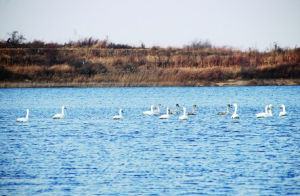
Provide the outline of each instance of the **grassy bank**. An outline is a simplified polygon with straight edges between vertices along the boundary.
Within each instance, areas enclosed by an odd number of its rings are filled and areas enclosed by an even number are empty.
[[[0,82],[0,88],[34,88],[65,87],[161,87],[184,86],[191,86],[195,87],[206,86],[258,86],[275,85],[279,86],[280,85],[300,85],[300,79],[261,79],[257,80],[253,79],[251,80],[237,80],[215,81],[200,81],[194,82],[196,81],[176,82],[79,82],[71,82],[67,83],[63,82],[56,82],[58,83],[52,82]]]
[[[53,44],[45,44],[42,42],[34,42],[25,44],[11,45],[3,42],[0,45],[0,87],[44,87],[77,86],[194,86],[246,85],[292,85],[299,84],[300,74],[300,48],[290,49],[282,49],[276,46],[273,50],[266,52],[260,52],[256,50],[242,51],[223,47],[221,48],[201,44],[188,46],[181,48],[164,48],[154,47],[150,48],[140,47],[133,47],[125,45],[111,44],[102,41],[94,40],[88,41],[86,42],[72,43],[63,45]]]

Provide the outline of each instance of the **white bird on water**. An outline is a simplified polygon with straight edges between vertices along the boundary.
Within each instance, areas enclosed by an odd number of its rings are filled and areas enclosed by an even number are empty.
[[[118,120],[123,119],[123,114],[122,116],[123,111],[121,108],[119,111],[119,115],[117,115],[113,116],[114,121],[115,120]]]
[[[178,110],[180,106],[178,105],[180,104],[176,104],[176,106],[175,110],[170,110],[170,114],[178,114],[179,112],[179,110]]]
[[[275,107],[271,104],[269,104],[268,111],[268,117],[272,117],[273,116],[272,113],[272,109]]]
[[[153,105],[151,105],[151,110],[149,111],[144,111],[143,114],[146,115],[153,115],[154,114],[154,110],[155,106]]]
[[[19,118],[18,119],[17,117],[16,122],[27,122],[29,118],[29,109],[26,109],[26,117],[24,118],[25,117]]]
[[[65,116],[65,109],[68,109],[64,106],[62,106],[62,113],[56,114],[53,116],[53,119],[63,119]]]
[[[234,112],[231,117],[233,119],[239,119],[239,115],[237,113],[237,103],[236,105],[235,103],[230,106],[234,107]]]
[[[195,112],[197,105],[193,105],[192,110],[191,112],[187,112],[187,115],[196,115],[196,110]]]
[[[269,111],[269,105],[266,105],[265,108],[265,112],[260,113],[256,114],[257,119],[258,118],[261,118],[270,117],[269,114],[268,109]]]
[[[187,117],[186,107],[183,107],[183,116],[182,114],[179,118],[179,120],[187,120],[188,116]]]
[[[221,111],[216,114],[220,115],[225,115],[229,113],[230,104],[227,104],[227,110],[225,111]]]
[[[167,106],[166,110],[166,114],[160,116],[159,118],[162,119],[169,119],[170,115],[169,114],[169,109]]]
[[[283,109],[282,110],[279,114],[279,116],[286,116],[287,114],[286,110],[285,109],[285,105],[283,104],[279,107]]]
[[[160,113],[160,107],[163,105],[159,104],[158,103],[157,110],[154,111],[154,115],[159,115]]]

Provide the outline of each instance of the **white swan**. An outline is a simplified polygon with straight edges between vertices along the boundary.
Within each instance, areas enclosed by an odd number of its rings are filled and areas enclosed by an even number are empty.
[[[272,117],[273,116],[272,113],[272,109],[275,107],[271,104],[269,104],[268,111],[268,117]]]
[[[26,112],[26,117],[24,118],[25,117],[19,118],[18,119],[17,117],[16,122],[27,122],[29,118],[29,109],[27,109]]]
[[[227,104],[227,110],[225,111],[221,111],[216,114],[220,115],[225,115],[229,113],[229,108],[231,107],[230,104]]]
[[[169,115],[170,117],[169,113],[169,109],[167,106],[166,110],[166,114],[160,116],[159,118],[162,119],[169,119]]]
[[[192,111],[187,113],[187,115],[196,115],[196,110],[195,112],[197,105],[193,105],[192,110]]]
[[[233,119],[239,119],[239,115],[237,113],[237,104],[232,104],[232,105],[234,108],[234,112],[231,117]]]
[[[283,109],[282,110],[279,114],[279,116],[286,116],[287,114],[286,110],[285,109],[285,105],[283,104],[279,107]]]
[[[121,108],[119,111],[119,115],[117,115],[113,116],[114,121],[115,120],[118,120],[123,119],[123,114],[122,116],[123,111]]]
[[[56,114],[53,116],[53,119],[63,119],[65,117],[65,113],[64,110],[67,109],[65,106],[62,106],[62,113]]]
[[[149,111],[144,111],[143,114],[146,115],[153,115],[154,114],[154,110],[155,106],[153,105],[151,105],[151,110]]]
[[[170,114],[178,114],[179,112],[179,110],[178,110],[180,106],[178,105],[180,104],[176,104],[176,106],[175,110],[170,110]]]
[[[158,115],[162,112],[160,112],[160,107],[163,105],[159,104],[158,103],[157,110],[154,111],[154,115]]]
[[[186,108],[184,106],[183,108],[183,116],[182,114],[179,118],[179,120],[187,120],[188,117],[186,112]]]
[[[268,113],[269,105],[266,105],[265,108],[265,112],[260,113],[256,114],[257,119],[258,118],[262,118],[269,117],[269,111]]]

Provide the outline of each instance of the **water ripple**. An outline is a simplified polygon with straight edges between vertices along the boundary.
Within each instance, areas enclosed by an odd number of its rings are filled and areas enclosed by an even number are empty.
[[[300,152],[300,122],[298,117],[300,110],[300,87],[294,87],[250,87],[152,88],[103,88],[1,89],[0,114],[0,194],[5,195],[120,195],[277,195],[300,194]],[[172,115],[169,120],[161,120],[156,116],[143,116],[142,111],[148,110],[150,105],[159,103],[166,107],[174,108],[176,103],[189,108],[194,104],[198,105],[197,115],[189,117],[187,121],[178,120],[179,115]],[[223,110],[227,103],[238,102],[240,120],[231,120],[230,115],[224,116],[215,115],[219,111]],[[254,114],[263,111],[265,103],[275,105],[273,118],[263,119],[256,119]],[[67,118],[62,120],[52,120],[53,114],[60,112],[61,105],[67,105]],[[23,115],[26,108],[31,109],[30,120],[26,123],[16,123],[15,119]],[[279,107],[282,103],[286,104],[289,115],[282,118],[278,117]],[[121,121],[112,121],[112,116],[118,113],[119,108],[123,109],[125,118]],[[61,99],[55,100],[57,94],[61,95]],[[272,94],[276,89],[276,99]]]

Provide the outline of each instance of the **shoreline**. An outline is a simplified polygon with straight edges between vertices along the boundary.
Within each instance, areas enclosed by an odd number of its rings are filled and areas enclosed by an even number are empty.
[[[300,85],[300,79],[260,79],[242,80],[238,80],[230,79],[232,80],[220,81],[197,81],[175,82],[27,82],[29,81],[21,82],[0,82],[0,88],[63,88],[68,87],[72,88],[81,87],[181,87],[194,87],[217,86],[221,86],[219,87],[226,86],[289,86]]]

